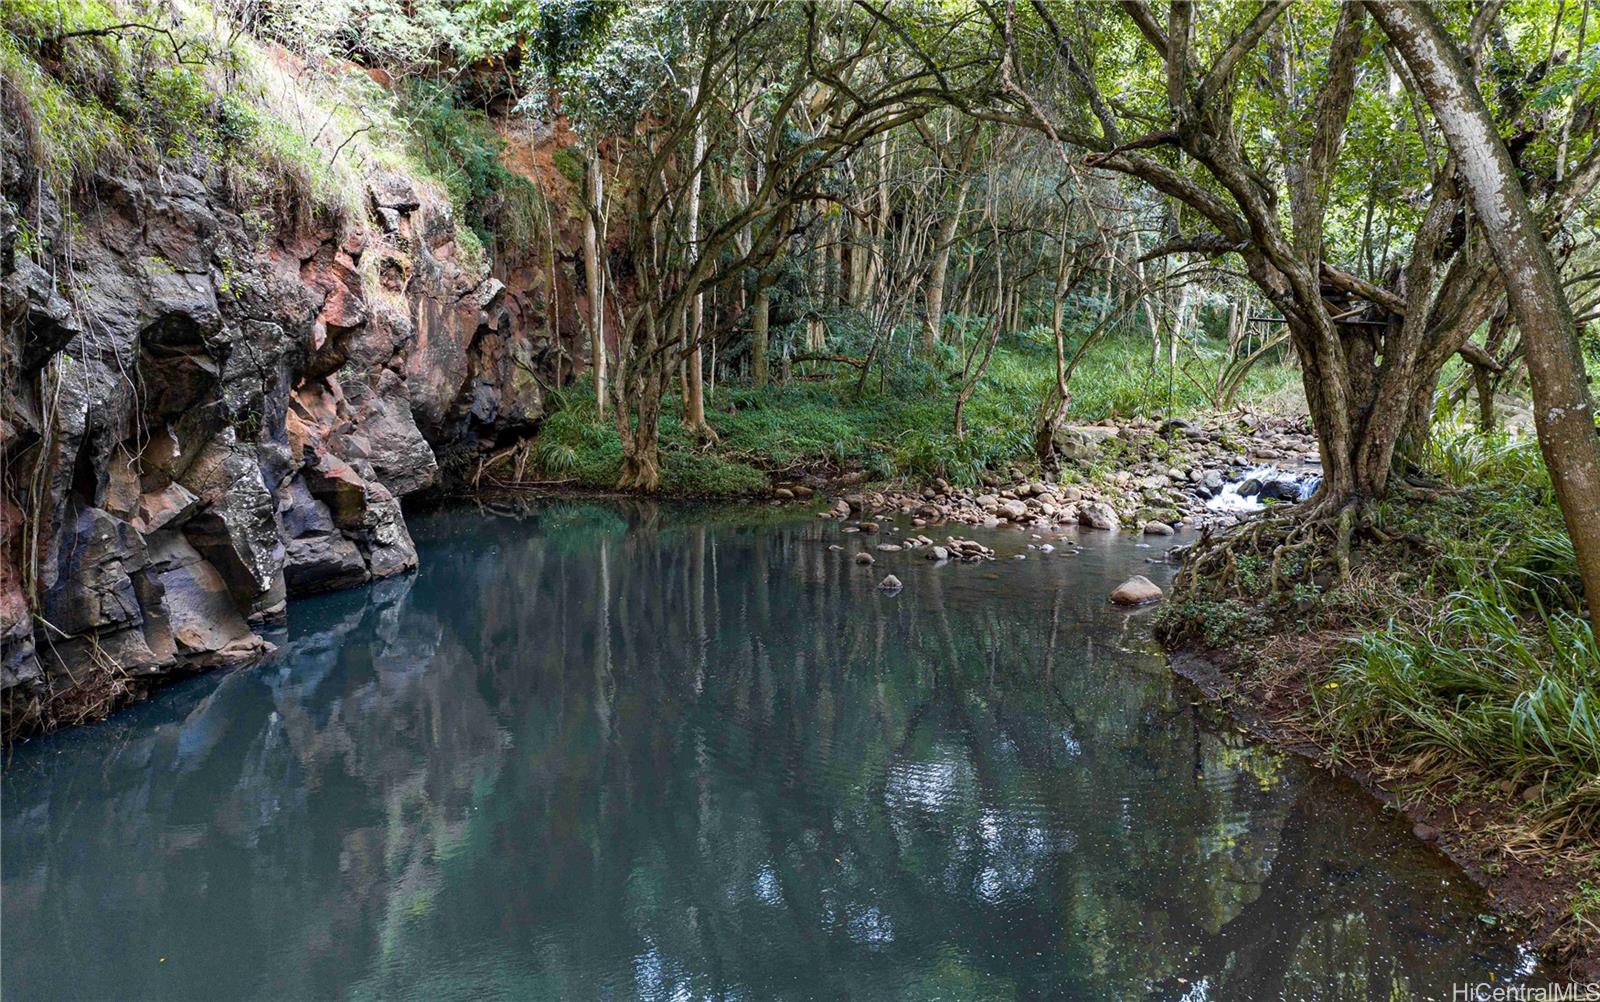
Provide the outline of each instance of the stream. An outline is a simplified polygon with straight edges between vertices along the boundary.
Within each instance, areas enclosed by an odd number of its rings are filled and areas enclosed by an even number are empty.
[[[278,651],[256,667],[193,677],[110,719],[16,747],[3,775],[3,980],[6,999],[578,999],[1449,998],[1452,982],[1515,982],[1535,973],[1530,954],[1490,923],[1481,891],[1354,786],[1251,742],[1172,674],[1149,637],[1151,609],[1119,610],[1105,596],[1131,573],[1167,584],[1171,567],[1146,560],[1185,540],[1084,531],[1045,554],[1024,531],[961,530],[997,550],[996,562],[937,565],[915,549],[852,563],[867,538],[793,509],[553,502],[516,516],[447,509],[411,519],[422,566],[414,575],[294,603]],[[896,595],[876,588],[887,572],[905,582]]]

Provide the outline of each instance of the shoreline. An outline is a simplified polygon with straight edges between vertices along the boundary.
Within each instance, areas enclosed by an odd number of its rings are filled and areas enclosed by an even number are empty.
[[[1574,939],[1569,905],[1583,877],[1578,862],[1561,858],[1523,859],[1505,853],[1503,833],[1516,822],[1510,802],[1454,795],[1466,793],[1466,783],[1413,791],[1381,774],[1394,767],[1381,761],[1382,749],[1365,765],[1337,752],[1311,730],[1305,715],[1310,696],[1309,688],[1287,689],[1242,669],[1240,648],[1203,648],[1187,644],[1170,647],[1161,645],[1172,671],[1249,733],[1252,739],[1355,782],[1382,807],[1398,811],[1411,823],[1413,836],[1438,850],[1485,892],[1496,917],[1537,951],[1551,979],[1580,984],[1600,981],[1600,944]],[[1328,664],[1327,656],[1337,645],[1310,643],[1311,658],[1300,661],[1306,679]],[[1262,647],[1292,639],[1278,633],[1267,637]]]

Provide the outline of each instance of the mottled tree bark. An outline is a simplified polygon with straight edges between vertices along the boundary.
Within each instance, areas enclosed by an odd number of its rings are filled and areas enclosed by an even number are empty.
[[[921,345],[925,351],[931,353],[941,336],[944,307],[944,297],[948,266],[967,193],[970,186],[970,179],[964,178],[960,181],[956,194],[954,206],[941,224],[930,268],[926,293],[926,314]]]
[[[704,329],[704,312],[703,293],[697,292],[690,298],[688,322],[686,326],[686,358],[687,376],[684,405],[684,424],[687,431],[701,441],[714,441],[716,436],[705,418],[702,344]],[[692,150],[692,172],[687,213],[688,245],[691,254],[699,252],[700,208],[705,175],[706,126],[703,120],[696,125]],[[689,104],[698,103],[698,84],[690,87]]]

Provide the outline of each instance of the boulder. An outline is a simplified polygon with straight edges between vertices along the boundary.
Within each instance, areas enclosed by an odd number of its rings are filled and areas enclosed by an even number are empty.
[[[1076,462],[1090,458],[1098,453],[1105,441],[1117,435],[1117,428],[1102,426],[1079,426],[1067,425],[1059,428],[1054,432],[1052,440],[1057,453],[1066,460]]]
[[[0,497],[0,653],[0,689],[37,679],[40,672],[32,641],[32,623],[20,569],[13,560],[14,548],[21,538],[24,526],[21,510]]]
[[[409,214],[421,206],[415,187],[409,178],[397,172],[385,170],[375,174],[368,182],[369,194],[373,204],[378,207],[389,209],[401,214]]]
[[[57,580],[44,594],[41,605],[42,615],[61,634],[96,632],[122,624],[138,625],[143,619],[131,576],[145,569],[147,557],[143,539],[132,526],[97,508],[86,508],[79,511],[69,531],[62,534]]]
[[[369,484],[367,511],[363,523],[363,532],[358,535],[356,542],[363,552],[372,578],[377,579],[411,570],[417,566],[416,550],[404,521],[399,501],[380,483]]]
[[[1162,590],[1147,578],[1141,575],[1135,575],[1116,587],[1110,594],[1110,600],[1115,604],[1127,606],[1136,606],[1160,601],[1163,596]]]
[[[241,616],[221,575],[208,562],[198,559],[163,573],[160,577],[169,625],[179,653],[190,657],[212,655],[228,651],[239,653],[260,648],[259,641]]]
[[[396,496],[404,496],[432,485],[437,478],[438,468],[434,454],[414,420],[399,377],[386,369],[376,390],[358,394],[352,416],[354,426],[344,440],[334,439],[329,444],[337,453],[348,458],[362,457],[370,463],[377,479]]]
[[[303,479],[297,476],[286,489],[281,515],[284,532],[287,538],[284,573],[288,594],[294,596],[318,593],[356,585],[368,578],[366,563],[356,544],[338,529],[325,505],[312,496]]]
[[[249,606],[281,582],[283,551],[276,516],[276,502],[265,486],[252,447],[239,442],[230,426],[208,441],[183,476],[182,485],[205,503],[205,507],[186,522],[184,532],[224,577],[236,599]]]
[[[902,583],[895,575],[891,574],[884,577],[879,583],[878,588],[887,592],[897,592],[903,587]]]

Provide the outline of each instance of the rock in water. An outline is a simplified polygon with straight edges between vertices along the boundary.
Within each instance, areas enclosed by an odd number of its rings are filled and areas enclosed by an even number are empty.
[[[891,574],[885,577],[878,585],[879,589],[889,592],[897,592],[903,587],[901,582],[895,575]]]
[[[1111,592],[1110,599],[1115,604],[1131,606],[1141,605],[1160,601],[1163,596],[1162,590],[1147,578],[1141,575],[1134,575]]]
[[[1160,521],[1152,521],[1146,523],[1143,530],[1146,535],[1157,535],[1168,536],[1173,535],[1175,531],[1172,526]]]
[[[855,563],[862,565],[870,565],[875,562],[875,558],[869,553],[864,551],[857,553],[854,557]]]

